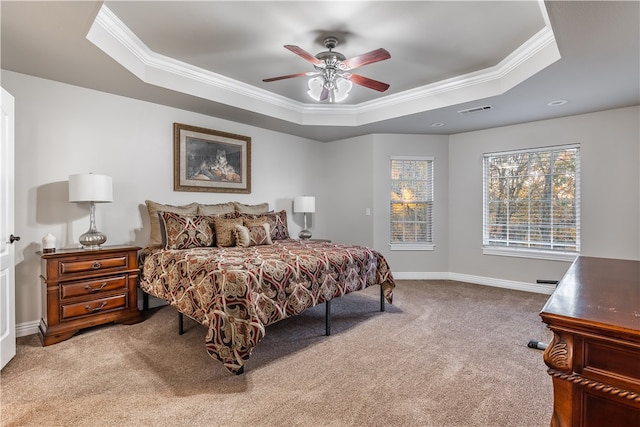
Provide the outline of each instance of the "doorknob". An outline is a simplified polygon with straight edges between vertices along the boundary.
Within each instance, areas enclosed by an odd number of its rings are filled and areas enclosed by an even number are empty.
[[[20,237],[18,236],[14,236],[12,233],[9,238],[9,243],[11,244],[15,242],[15,241],[19,241],[20,239]]]

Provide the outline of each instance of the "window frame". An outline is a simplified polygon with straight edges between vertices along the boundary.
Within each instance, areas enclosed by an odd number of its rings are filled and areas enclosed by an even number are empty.
[[[389,230],[390,250],[395,251],[433,251],[435,247],[433,232],[434,230],[433,224],[435,200],[435,156],[390,156],[389,163],[389,182],[390,186],[389,191]],[[428,183],[430,179],[430,200],[424,201],[431,204],[431,214],[426,222],[429,229],[427,234],[431,236],[431,241],[406,243],[402,242],[392,242],[393,223],[392,206],[394,201],[391,197],[393,180],[392,175],[392,164],[394,160],[421,161],[430,162],[431,176],[426,178]]]
[[[538,259],[564,261],[572,261],[580,255],[581,245],[581,195],[580,184],[581,180],[580,159],[580,144],[568,144],[562,145],[494,152],[483,154],[483,220],[482,224],[483,240],[482,244],[483,254]],[[490,243],[488,226],[489,216],[489,187],[488,164],[491,158],[520,154],[529,154],[533,153],[565,151],[576,149],[575,160],[575,192],[573,202],[575,206],[575,228],[576,232],[575,245],[575,251],[559,250],[544,248],[539,249],[518,247],[501,246]],[[529,241],[529,245],[537,242]],[[519,199],[523,201],[532,199]]]

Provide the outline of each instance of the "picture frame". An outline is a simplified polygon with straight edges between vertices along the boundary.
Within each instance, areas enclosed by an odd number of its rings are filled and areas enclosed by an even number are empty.
[[[251,137],[178,123],[174,123],[174,191],[204,192],[251,193]]]

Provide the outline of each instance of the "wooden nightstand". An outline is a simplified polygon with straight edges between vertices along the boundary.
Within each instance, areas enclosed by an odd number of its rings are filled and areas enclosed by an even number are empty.
[[[106,246],[99,249],[62,249],[52,253],[40,254],[42,259],[41,276],[43,288],[42,318],[39,327],[39,333],[44,346],[63,341],[71,337],[81,329],[111,322],[130,324],[142,321],[141,314],[137,307],[137,289],[139,272],[137,258],[139,247],[133,246]]]

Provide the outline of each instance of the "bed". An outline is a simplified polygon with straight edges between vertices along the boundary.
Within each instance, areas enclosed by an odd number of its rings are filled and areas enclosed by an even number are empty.
[[[166,301],[183,314],[207,327],[205,342],[206,350],[214,358],[222,362],[226,369],[237,374],[242,373],[252,351],[265,335],[265,327],[286,318],[294,316],[311,307],[374,285],[381,286],[381,298],[392,304],[394,280],[385,258],[378,252],[368,247],[327,242],[294,240],[289,237],[285,211],[269,212],[264,205],[232,205],[223,209],[218,205],[197,205],[194,212],[179,211],[181,207],[166,205],[153,206],[147,201],[150,216],[158,219],[157,230],[152,226],[150,245],[141,252],[141,272],[140,287],[145,293]],[[153,235],[156,230],[160,232],[160,239]]]

